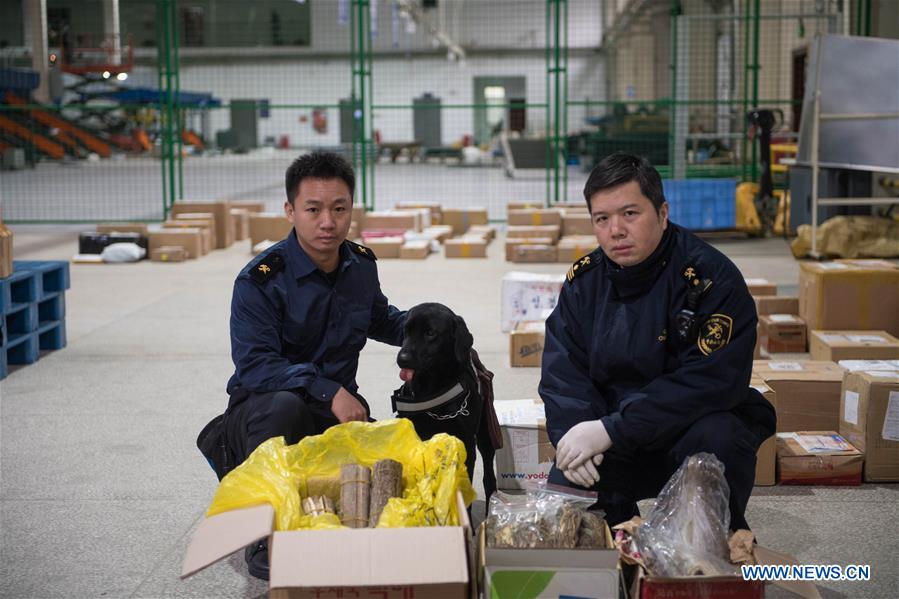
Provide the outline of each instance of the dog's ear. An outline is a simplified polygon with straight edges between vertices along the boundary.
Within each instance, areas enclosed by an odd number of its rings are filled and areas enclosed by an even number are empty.
[[[467,364],[471,361],[470,353],[473,346],[473,337],[469,331],[463,319],[459,316],[455,316],[455,355],[456,359],[459,364]]]

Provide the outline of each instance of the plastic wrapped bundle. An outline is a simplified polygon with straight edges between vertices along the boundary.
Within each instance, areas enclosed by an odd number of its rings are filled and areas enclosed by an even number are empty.
[[[690,456],[671,478],[659,494],[656,505],[645,521],[637,530],[635,535],[637,546],[651,574],[661,576],[723,575],[736,573],[736,567],[729,562],[728,534],[730,517],[729,508],[729,488],[724,476],[724,465],[714,456],[706,452]]]

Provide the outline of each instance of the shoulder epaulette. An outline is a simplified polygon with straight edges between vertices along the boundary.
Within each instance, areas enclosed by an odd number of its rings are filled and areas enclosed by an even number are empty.
[[[350,248],[355,254],[363,256],[371,260],[376,261],[377,257],[371,248],[355,243],[351,241],[347,240],[348,245],[349,244]]]
[[[277,251],[273,251],[265,256],[249,270],[249,274],[254,281],[259,284],[264,284],[269,280],[277,273],[284,268],[285,264],[283,256]]]
[[[597,266],[600,263],[598,249],[590,254],[584,256],[574,262],[567,272],[566,276],[568,281],[571,282],[577,277]]]

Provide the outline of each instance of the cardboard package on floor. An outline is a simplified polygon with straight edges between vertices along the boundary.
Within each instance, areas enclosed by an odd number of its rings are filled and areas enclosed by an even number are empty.
[[[347,239],[352,241],[353,240],[358,239],[360,235],[360,231],[357,222],[351,222],[350,227],[347,234]]]
[[[399,258],[404,259],[426,259],[430,253],[430,242],[425,240],[420,240],[418,241],[407,241],[400,247]]]
[[[396,259],[400,258],[401,248],[405,242],[404,238],[400,236],[392,237],[386,237],[372,238],[366,239],[365,245],[373,251],[378,259]]]
[[[189,258],[186,251],[182,246],[163,246],[154,249],[150,254],[150,260],[156,262],[181,262]]]
[[[863,473],[865,482],[899,482],[899,368],[894,371],[864,371],[847,373],[842,385],[840,434],[865,454]]]
[[[548,209],[542,209],[520,210],[508,210],[508,224],[511,226],[557,226],[561,227],[562,221],[562,216],[561,211],[552,208]]]
[[[456,495],[460,526],[274,531],[274,508],[267,503],[247,508],[233,510],[205,518],[194,531],[182,563],[181,578],[186,578],[261,539],[268,538],[270,562],[269,598],[278,599],[337,597],[362,597],[468,599],[472,593],[469,563],[475,558],[470,552],[471,527],[461,495]]]
[[[857,372],[861,371],[872,372],[888,372],[899,371],[899,360],[840,360],[837,364],[849,372]]]
[[[210,234],[213,250],[218,246],[218,241],[216,236],[215,217],[212,213],[206,212],[198,212],[194,213],[180,213],[172,217],[168,222],[193,221],[199,223],[195,226],[204,227],[210,228]]]
[[[560,227],[557,225],[545,225],[543,226],[511,226],[507,227],[506,234],[507,238],[532,238],[536,237],[545,238],[550,238],[555,245],[559,240],[560,236]]]
[[[571,264],[595,250],[597,246],[596,237],[584,235],[563,237],[559,241],[557,247],[557,261],[562,263]]]
[[[497,485],[499,489],[508,490],[524,489],[528,481],[539,482],[548,478],[555,452],[546,432],[544,404],[538,399],[496,401],[495,406],[503,440],[503,447],[496,452],[496,469]]]
[[[496,238],[496,227],[492,225],[472,225],[464,235],[480,236],[489,242]]]
[[[511,261],[517,263],[555,263],[557,255],[556,247],[552,245],[530,244],[520,244],[512,248],[511,253]]]
[[[252,247],[263,241],[277,242],[282,240],[288,235],[292,228],[291,224],[283,213],[253,213],[249,215],[249,234]]]
[[[517,271],[512,271],[505,274],[502,279],[501,302],[501,328],[503,332],[509,333],[518,322],[545,320],[557,303],[562,284],[566,278],[564,274],[557,275],[532,273]]]
[[[410,230],[418,232],[423,230],[422,215],[420,210],[400,211],[393,210],[391,211],[380,211],[367,213],[365,217],[365,229],[386,229],[402,231]]]
[[[265,203],[263,202],[244,200],[232,200],[230,201],[232,208],[241,209],[246,211],[249,213],[258,213],[265,212]]]
[[[810,485],[851,486],[860,485],[864,454],[837,433],[832,431],[802,431],[777,433],[777,457],[778,483],[785,485]]]
[[[360,205],[353,205],[352,210],[351,221],[357,223],[360,230],[364,228],[366,212],[364,207]]]
[[[752,296],[777,296],[777,286],[766,279],[762,278],[746,278],[745,282]]]
[[[203,202],[179,201],[172,205],[170,214],[173,219],[177,219],[177,215],[184,213],[208,213],[212,214],[215,220],[215,228],[216,248],[221,249],[229,247],[233,242],[233,232],[231,224],[230,211],[232,207],[230,201]]]
[[[810,361],[802,362],[780,361],[762,361],[753,362],[753,375],[764,380],[766,384],[774,390],[777,400],[777,432],[790,432],[802,430],[837,430],[839,425],[840,388],[845,370],[833,362]]]
[[[771,314],[758,317],[761,330],[761,348],[770,353],[801,353],[806,351],[807,342],[806,323],[797,316],[790,314]]]
[[[841,260],[833,262],[801,262],[799,286],[800,314],[811,330],[884,330],[899,338],[899,266],[884,260]]]
[[[147,236],[148,232],[148,225],[145,223],[101,223],[96,226],[96,232],[101,233],[137,233],[143,236]]]
[[[151,230],[148,234],[148,251],[151,255],[154,250],[162,247],[171,246],[179,246],[185,249],[188,259],[194,259],[204,255],[204,251],[203,229],[195,228],[173,228],[171,229]]]
[[[442,224],[451,226],[453,230],[453,235],[463,235],[472,225],[484,225],[488,224],[488,212],[486,208],[444,208],[442,216]]]
[[[757,452],[756,474],[754,486],[771,486],[776,484],[776,436],[772,435],[762,443]],[[776,409],[777,405],[776,393],[761,378],[752,378],[749,385],[759,391]]]
[[[231,222],[234,239],[235,242],[249,238],[249,217],[250,211],[242,208],[231,208]]]
[[[508,203],[506,207],[507,211],[507,220],[509,212],[513,211],[528,210],[538,210],[546,208],[546,203],[542,201],[514,201]]]
[[[413,209],[428,209],[430,213],[430,226],[438,225],[442,224],[442,214],[443,210],[441,204],[434,202],[397,202],[393,207],[398,210]]]
[[[566,212],[562,218],[561,234],[564,236],[578,235],[593,236],[593,225],[592,218],[589,213],[570,213]]]
[[[515,367],[541,367],[545,335],[545,321],[536,322],[522,322],[517,324],[515,328],[510,334],[510,366]]]
[[[510,262],[514,260],[518,247],[522,245],[552,245],[552,239],[548,237],[544,238],[535,237],[531,238],[513,238],[507,237],[505,241],[505,259]]]
[[[444,244],[445,254],[445,258],[486,258],[488,242],[479,236],[463,236],[446,240]]]
[[[215,248],[214,239],[214,230],[212,227],[212,219],[185,220],[178,219],[163,222],[162,227],[166,229],[174,229],[193,228],[200,229],[202,233],[203,243],[203,255],[207,254]]]
[[[483,522],[478,531],[478,576],[480,593],[492,599],[520,599],[524,597],[565,598],[608,598],[617,599],[619,588],[618,552],[614,545],[608,525],[603,521],[605,548],[534,548],[526,549],[490,547],[487,537],[487,527]]]
[[[812,330],[809,335],[809,349],[812,360],[827,360],[837,362],[844,360],[882,360],[899,359],[899,340],[885,331],[872,331]]]
[[[451,227],[447,225],[433,225],[430,227],[426,228],[422,231],[422,235],[434,240],[441,244],[445,242],[448,239],[452,237],[453,232]]]
[[[759,316],[774,314],[786,314],[799,315],[799,300],[798,296],[753,296]]]

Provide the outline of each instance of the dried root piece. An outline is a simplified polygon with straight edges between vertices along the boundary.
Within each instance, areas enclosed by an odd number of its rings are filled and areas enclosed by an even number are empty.
[[[329,497],[322,495],[306,497],[302,502],[302,507],[305,514],[312,516],[319,516],[326,513],[335,514],[335,507],[333,502]]]
[[[340,478],[340,520],[346,526],[352,528],[364,528],[368,526],[371,482],[371,469],[357,464],[348,464],[341,467]]]
[[[326,496],[334,502],[338,502],[340,497],[340,481],[339,477],[333,476],[311,476],[306,479],[306,491],[305,495],[310,497],[321,496]]]
[[[589,511],[583,513],[578,531],[577,547],[582,548],[601,549],[606,548],[606,539],[604,531],[604,520],[594,513]]]
[[[564,504],[558,512],[558,527],[556,537],[555,547],[560,548],[575,548],[577,545],[579,528],[581,523],[583,511],[569,504]]]
[[[372,477],[369,516],[369,524],[372,528],[377,526],[382,511],[390,498],[402,496],[402,487],[403,467],[401,463],[390,459],[384,459],[375,463],[372,469]]]

